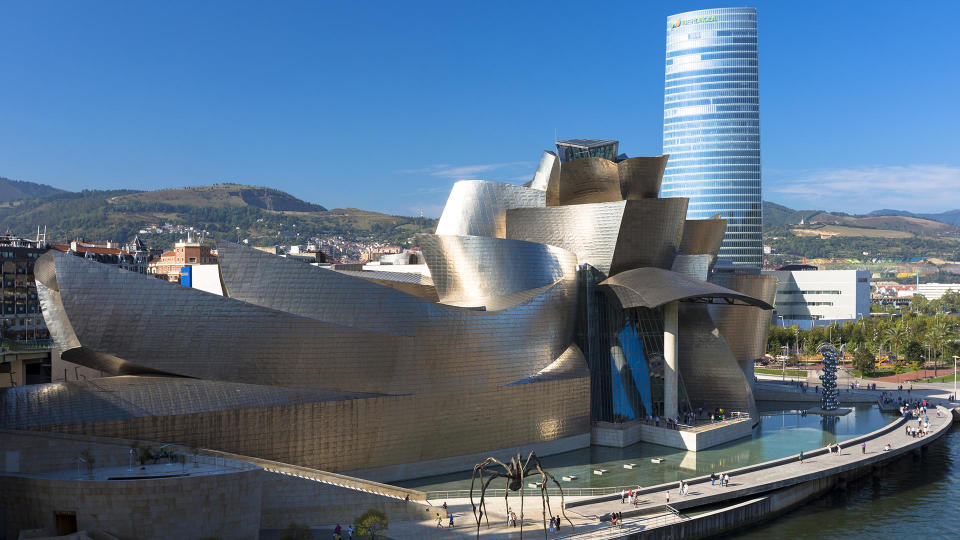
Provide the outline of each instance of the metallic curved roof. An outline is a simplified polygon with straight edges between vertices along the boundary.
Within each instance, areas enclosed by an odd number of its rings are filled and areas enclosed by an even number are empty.
[[[689,219],[685,221],[684,229],[679,251],[684,254],[692,255],[701,254],[709,254],[716,257],[719,251],[727,226],[727,219],[711,219],[693,220]]]
[[[492,297],[500,297],[549,285],[565,278],[573,278],[576,273],[577,258],[575,254],[554,246],[518,240],[476,236],[430,235],[422,234],[417,237],[441,302],[462,305],[487,305]]]
[[[436,234],[485,236],[503,238],[505,234],[505,213],[507,209],[530,207],[544,207],[547,195],[543,190],[504,183],[480,180],[462,180],[454,184],[437,225]]]
[[[655,308],[673,301],[714,303],[717,299],[729,304],[738,304],[759,307],[763,309],[774,309],[770,305],[762,300],[704,281],[667,270],[653,267],[645,267],[622,272],[599,283],[615,295],[623,308],[638,307]]]
[[[587,157],[573,160],[566,163],[560,168],[559,181],[559,205],[572,205],[589,203],[614,202],[622,200],[618,168],[617,164],[607,159],[596,157]]]
[[[529,186],[531,188],[546,191],[551,184],[555,185],[559,174],[560,166],[560,162],[558,157],[553,151],[544,151],[542,155],[536,172]]]
[[[652,157],[635,157],[618,162],[619,179],[622,198],[627,200],[635,199],[658,198],[665,169],[669,155],[663,155]]]

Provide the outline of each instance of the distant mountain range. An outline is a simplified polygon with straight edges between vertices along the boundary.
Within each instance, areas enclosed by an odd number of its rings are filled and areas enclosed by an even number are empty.
[[[282,191],[270,188],[235,184],[223,184],[152,191],[120,190],[89,190],[69,192],[39,184],[2,179],[0,183],[0,231],[31,238],[39,227],[46,227],[49,241],[68,241],[77,237],[98,240],[128,241],[141,230],[164,230],[163,224],[191,227],[208,232],[213,237],[236,238],[237,232],[256,246],[303,242],[314,236],[340,236],[352,240],[368,238],[393,243],[401,243],[417,232],[432,232],[437,224],[435,219],[397,216],[351,208],[329,210],[321,205],[304,201]],[[184,235],[180,232],[171,232],[168,227],[165,233],[154,233],[155,239],[147,243],[163,246]]]
[[[122,190],[69,192],[46,185],[0,177],[0,231],[27,236],[35,234],[37,226],[46,226],[50,240],[65,241],[81,236],[91,239],[128,241],[140,230],[165,223],[196,227],[216,236],[234,237],[239,226],[241,235],[260,245],[291,242],[315,236],[342,235],[350,240],[364,238],[400,243],[417,232],[432,232],[437,224],[435,219],[397,216],[349,208],[329,210],[321,205],[304,201],[280,190],[239,184],[223,184],[152,191]],[[795,236],[831,237],[836,236],[900,239],[909,237],[956,238],[960,235],[960,209],[931,215],[886,209],[858,215],[820,210],[795,210],[779,204],[763,201],[764,230],[774,232],[788,229]]]
[[[899,210],[884,209],[873,211],[868,215],[903,216],[916,217],[938,221],[955,225],[960,225],[960,209],[951,210],[939,213],[915,213]]]
[[[879,210],[861,215],[855,215],[839,212],[831,212],[823,210],[796,210],[768,201],[763,201],[763,221],[765,231],[784,227],[794,229],[805,227],[830,226],[863,229],[870,229],[896,231],[922,236],[947,236],[960,234],[960,209],[936,214],[921,214],[889,209]],[[857,231],[845,231],[853,233]],[[845,234],[849,236],[856,234]]]

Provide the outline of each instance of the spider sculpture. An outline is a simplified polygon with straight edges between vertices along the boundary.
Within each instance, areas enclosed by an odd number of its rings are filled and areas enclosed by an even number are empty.
[[[485,498],[487,487],[497,478],[505,479],[505,490],[504,494],[505,510],[510,509],[507,503],[509,493],[519,491],[520,499],[520,535],[522,539],[523,527],[524,479],[531,476],[539,475],[541,481],[539,482],[542,505],[543,525],[545,537],[547,536],[547,513],[553,518],[547,488],[547,479],[551,480],[560,491],[561,499],[560,512],[573,529],[573,524],[564,512],[564,501],[562,488],[553,476],[542,468],[540,461],[534,452],[530,452],[525,462],[519,454],[511,458],[508,465],[494,458],[489,458],[474,466],[470,495],[471,504],[477,524],[477,535],[479,539],[481,523],[486,515],[486,524],[489,528],[489,519],[485,504]],[[479,505],[474,504],[473,494],[474,484],[478,479],[481,490]],[[496,467],[502,468],[502,472],[498,470],[489,470]]]

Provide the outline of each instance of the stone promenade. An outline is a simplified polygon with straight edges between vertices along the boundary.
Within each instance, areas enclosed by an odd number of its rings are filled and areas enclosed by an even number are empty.
[[[687,480],[690,485],[688,496],[680,497],[676,483],[650,487],[641,487],[638,505],[621,504],[619,495],[611,496],[568,498],[566,512],[576,527],[573,531],[565,520],[560,533],[551,538],[614,538],[641,531],[646,531],[683,521],[682,517],[673,514],[666,506],[666,492],[670,490],[670,505],[682,513],[721,503],[760,497],[775,490],[837,475],[865,467],[876,466],[885,461],[917,451],[948,431],[953,420],[948,408],[931,408],[929,412],[932,434],[922,438],[908,437],[905,430],[906,425],[917,426],[917,420],[898,419],[877,431],[843,442],[841,455],[828,454],[825,448],[802,448],[805,458],[801,465],[798,455],[724,472],[731,475],[729,488],[712,485],[708,477],[697,477]],[[468,499],[447,500],[450,511],[455,517],[455,527],[438,529],[434,521],[399,523],[390,527],[391,536],[397,538],[464,538],[477,535]],[[488,498],[491,527],[481,526],[480,535],[489,538],[519,538],[519,529],[506,527],[505,511],[503,498]],[[525,497],[524,508],[527,518],[524,533],[532,538],[543,534],[540,523],[540,501],[538,497]],[[611,512],[622,512],[625,518],[624,528],[619,529],[610,526],[609,516]],[[519,514],[519,497],[511,497],[508,504]],[[554,515],[559,513],[559,497],[550,497]],[[888,443],[892,446],[888,453],[881,449]],[[860,442],[866,442],[866,453],[862,452]]]

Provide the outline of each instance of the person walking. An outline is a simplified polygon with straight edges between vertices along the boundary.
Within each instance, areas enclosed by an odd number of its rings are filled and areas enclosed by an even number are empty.
[[[454,518],[453,514],[448,514],[449,520],[448,524],[448,528],[454,528]]]
[[[670,503],[670,492],[668,489],[666,492],[666,505],[669,505]]]
[[[347,530],[348,540],[353,540],[354,529],[352,525],[348,525]]]
[[[715,473],[711,473],[710,477],[711,481],[711,486],[714,486],[715,484],[716,479],[716,475]]]
[[[436,527],[438,528],[442,528],[442,519],[439,513],[437,513],[436,516]]]
[[[626,492],[627,491],[623,490],[621,492],[621,504],[624,504],[626,497]]]
[[[865,454],[866,452],[866,443],[864,442],[862,442],[861,445],[862,454]]]
[[[804,460],[803,451],[800,451],[799,456],[799,463],[802,464],[803,464],[803,458]]]

